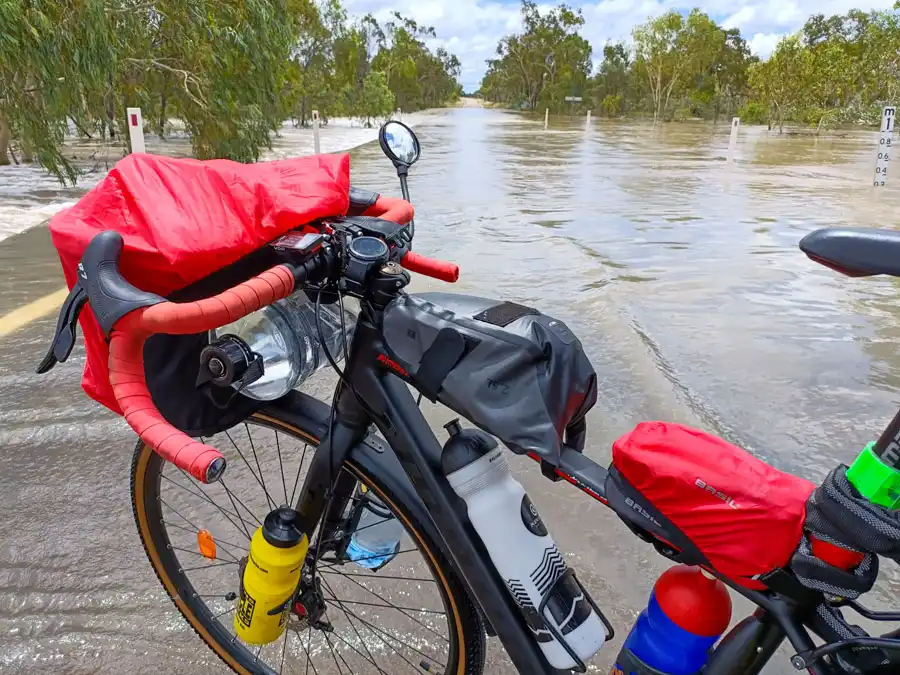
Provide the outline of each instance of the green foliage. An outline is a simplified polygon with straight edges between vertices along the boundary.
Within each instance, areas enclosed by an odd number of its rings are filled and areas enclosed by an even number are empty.
[[[372,63],[373,69],[383,72],[390,90],[394,93],[397,106],[406,112],[442,105],[459,97],[460,87],[456,79],[462,67],[458,59],[441,47],[432,55],[422,40],[437,37],[433,27],[420,26],[414,21],[394,12],[392,20],[385,23],[377,35],[379,49]]]
[[[750,81],[757,99],[770,108],[772,121],[778,124],[780,130],[786,118],[792,118],[809,105],[811,94],[811,84],[814,78],[813,61],[810,51],[803,48],[799,35],[785,37],[777,46],[771,57],[766,61],[751,68]]]
[[[575,11],[563,4],[543,14],[532,0],[523,0],[521,9],[524,32],[503,38],[497,46],[497,59],[489,60],[487,72],[482,83],[481,91],[489,101],[533,110],[546,107],[555,112],[566,107],[565,96],[583,96],[586,92],[591,70],[592,46],[576,32],[585,22],[579,10]]]
[[[304,125],[315,107],[324,119],[345,114],[370,121],[387,116],[397,103],[406,111],[442,105],[459,96],[459,59],[442,49],[431,52],[423,42],[435,32],[397,14],[382,27],[370,14],[352,23],[338,0],[208,0],[27,0],[0,0],[0,164],[9,162],[11,150],[24,158],[32,156],[63,182],[75,182],[78,173],[63,152],[63,144],[72,127],[82,136],[107,138],[127,149],[125,108],[141,106],[146,124],[163,137],[168,119],[177,118],[185,122],[196,157],[255,161],[270,144],[270,134],[291,116]]]
[[[685,18],[678,12],[673,10],[636,28],[633,33],[635,57],[635,73],[643,82],[649,92],[653,107],[654,120],[662,119],[672,100],[687,92],[693,86],[695,91],[701,91],[698,86],[725,48],[725,34],[708,16],[698,10],[694,10]]]
[[[601,100],[601,110],[604,115],[611,118],[616,117],[622,114],[622,108],[623,96],[620,94],[608,94]]]
[[[767,124],[769,120],[768,113],[768,109],[762,103],[755,101],[748,101],[746,104],[737,109],[737,115],[744,124]]]
[[[394,110],[395,96],[389,87],[387,76],[382,72],[374,70],[367,74],[358,93],[358,97],[350,103],[349,108],[353,111],[353,115],[364,120],[367,126],[371,126],[371,120],[386,117]]]
[[[128,17],[106,9],[103,0],[87,0],[78,3],[42,2],[23,2],[19,0],[0,0],[0,137],[0,165],[9,161],[3,137],[13,136],[23,154],[32,154],[63,181],[74,182],[78,174],[59,149],[67,129],[67,114],[79,121],[102,113],[104,97],[95,93],[107,90],[109,81],[117,71],[116,49],[127,30],[117,31],[117,26],[127,29]]]
[[[771,123],[781,129],[787,120],[812,125],[819,130],[839,124],[875,124],[880,117],[880,105],[897,104],[900,94],[900,0],[891,11],[853,11],[837,16],[813,15],[798,34],[785,37],[767,60],[759,62],[737,29],[723,29],[698,9],[685,14],[672,10],[635,27],[631,45],[610,42],[603,47],[603,57],[594,75],[589,77],[591,48],[577,33],[584,21],[564,4],[542,14],[532,1],[522,0],[523,33],[504,37],[497,46],[497,58],[490,60],[479,92],[490,101],[516,108],[569,110],[563,99],[570,94],[583,95],[585,108],[596,107],[602,115],[650,114],[657,120],[698,117],[716,120],[737,113],[748,123]]]

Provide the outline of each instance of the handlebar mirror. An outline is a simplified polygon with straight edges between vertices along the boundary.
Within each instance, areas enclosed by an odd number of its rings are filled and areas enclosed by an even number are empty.
[[[379,143],[384,152],[397,168],[410,166],[418,160],[420,155],[420,146],[417,137],[409,127],[397,120],[390,120],[382,125],[379,132]]]

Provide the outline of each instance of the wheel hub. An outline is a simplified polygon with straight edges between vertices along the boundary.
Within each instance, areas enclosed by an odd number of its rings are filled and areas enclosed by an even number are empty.
[[[304,570],[298,590],[292,606],[291,616],[289,620],[291,627],[298,630],[310,628],[327,632],[333,632],[333,627],[326,617],[327,605],[322,592],[320,579],[312,577],[308,571]]]

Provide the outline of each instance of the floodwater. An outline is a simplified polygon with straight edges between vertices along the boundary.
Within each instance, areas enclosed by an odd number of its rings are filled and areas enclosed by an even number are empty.
[[[589,416],[589,456],[608,462],[612,442],[643,419],[675,420],[717,433],[787,471],[818,482],[836,462],[848,462],[885,426],[900,402],[900,288],[893,279],[848,279],[808,261],[796,246],[802,235],[821,226],[898,226],[899,183],[873,190],[875,133],[854,132],[838,137],[777,136],[759,128],[741,128],[734,165],[725,162],[729,127],[698,124],[648,126],[560,119],[545,133],[541,122],[498,110],[459,108],[419,119],[422,160],[411,171],[410,188],[417,211],[417,251],[459,262],[463,275],[455,290],[532,304],[567,322],[580,338],[600,377],[599,401]],[[50,336],[56,316],[47,316],[0,340],[0,505],[0,673],[221,672],[222,667],[186,625],[162,592],[135,534],[128,493],[132,438],[122,422],[89,401],[79,390],[82,353],[40,379],[32,374]],[[562,550],[617,628],[618,638],[594,659],[595,673],[606,669],[666,562],[629,533],[613,514],[565,484],[549,484],[527,460],[510,459]],[[0,233],[14,234],[0,244],[0,315],[60,288],[61,274],[43,220],[85,189],[62,189],[28,167],[0,171]],[[352,152],[353,183],[396,193],[394,174],[374,142]],[[868,600],[882,608],[900,589],[900,577],[889,567]],[[509,672],[497,645],[491,646],[487,673]],[[792,673],[785,648],[765,673]],[[447,414],[428,410],[432,421],[445,421]],[[438,288],[435,282],[417,281],[417,289]],[[293,153],[283,142],[280,156]]]

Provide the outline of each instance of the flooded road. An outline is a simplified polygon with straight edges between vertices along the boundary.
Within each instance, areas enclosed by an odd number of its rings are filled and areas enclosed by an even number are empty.
[[[733,167],[725,163],[729,127],[685,124],[650,127],[606,122],[554,121],[545,133],[540,122],[502,111],[462,107],[416,126],[424,153],[409,178],[417,215],[416,250],[459,262],[463,275],[455,290],[533,304],[567,322],[580,338],[600,377],[599,401],[589,416],[588,455],[607,462],[612,441],[643,419],[677,420],[720,434],[783,469],[818,482],[836,462],[850,462],[867,441],[877,436],[900,402],[900,286],[892,279],[851,280],[811,263],[796,247],[801,236],[815,228],[838,225],[898,227],[900,180],[876,192],[871,186],[875,133],[854,132],[840,138],[780,137],[758,128],[742,128]],[[133,525],[128,484],[133,436],[120,420],[89,401],[79,389],[83,352],[41,378],[32,375],[56,322],[53,314],[0,339],[0,509],[0,673],[222,672],[221,666],[173,609],[148,564]],[[617,628],[618,638],[595,659],[596,673],[607,667],[666,561],[631,535],[611,513],[564,484],[550,484],[528,462],[510,459],[563,551]],[[35,227],[0,242],[0,315],[59,289],[63,280],[46,228]],[[27,167],[0,172],[0,236],[35,225],[90,184],[66,191]],[[374,142],[352,152],[353,183],[396,194],[396,178]],[[897,570],[887,565],[871,601],[878,606],[900,590]],[[491,651],[487,673],[509,672],[495,646]],[[793,673],[783,652],[765,673]],[[436,288],[438,284],[419,280],[414,288]],[[435,423],[447,415],[429,410]]]

